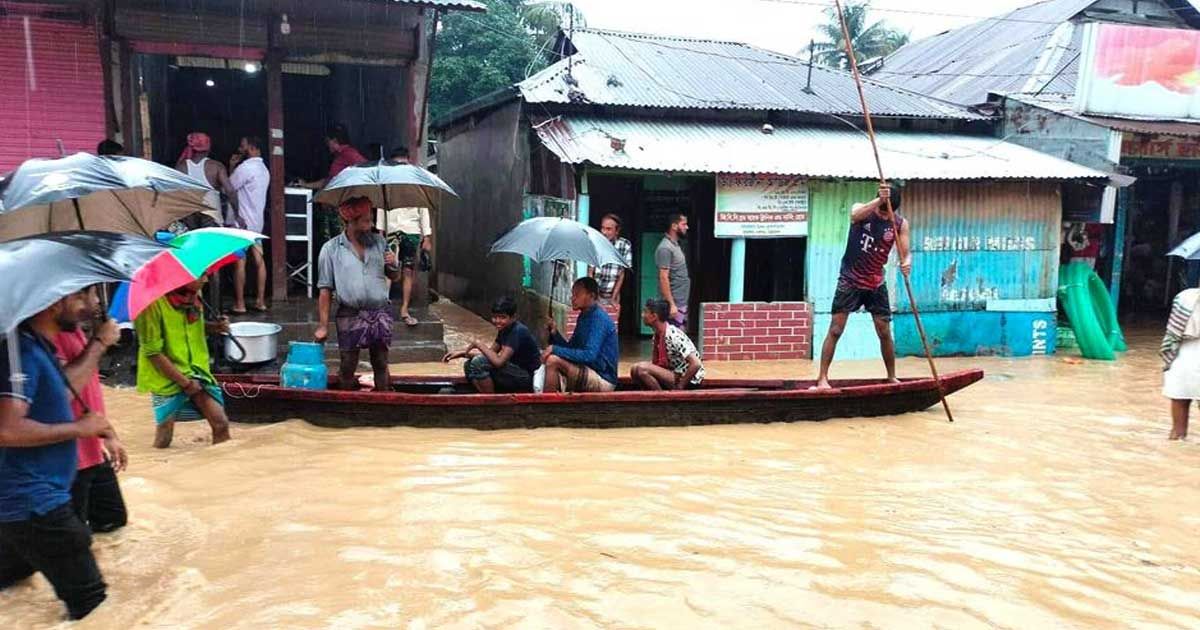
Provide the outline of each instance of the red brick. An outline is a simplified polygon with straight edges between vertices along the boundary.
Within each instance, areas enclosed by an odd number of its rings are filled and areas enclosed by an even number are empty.
[[[793,335],[783,335],[778,337],[778,342],[787,344],[794,343],[801,343],[807,341],[807,337],[803,335],[791,334]]]
[[[743,320],[753,320],[764,321],[774,319],[773,313],[751,311],[743,313]]]
[[[781,310],[782,306],[778,303],[760,303],[755,305],[755,311],[777,311]]]
[[[737,361],[752,360],[754,355],[747,353],[743,353],[739,352],[729,354],[727,360],[733,361]]]
[[[756,360],[770,360],[768,361],[778,360],[781,358],[781,354],[778,352],[763,352],[756,355]]]
[[[768,346],[764,344],[751,344],[747,345],[742,345],[742,352],[748,352],[752,353],[763,352],[767,351]]]

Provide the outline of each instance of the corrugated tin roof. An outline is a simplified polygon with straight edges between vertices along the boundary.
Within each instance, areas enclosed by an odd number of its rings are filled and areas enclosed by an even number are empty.
[[[1119,131],[1157,135],[1155,134],[1189,137],[1200,137],[1200,125],[1195,122],[1173,121],[1162,121],[1142,120],[1083,115],[1082,118]]]
[[[987,19],[908,44],[884,59],[882,67],[870,75],[882,81],[900,83],[911,89],[956,103],[973,104],[985,102],[988,92],[1034,92],[1049,80],[1047,91],[1074,93],[1078,65],[1074,59],[1081,48],[1082,30],[1068,21],[1091,5],[1096,0],[1049,0],[1012,11],[997,18]],[[1026,90],[1031,80],[1038,85]]]
[[[1055,94],[1027,95],[1008,95],[1018,101],[1034,105],[1068,116],[1084,120],[1116,130],[1135,133],[1156,134],[1189,137],[1200,137],[1200,122],[1183,119],[1150,119],[1080,114],[1074,111],[1074,96],[1067,94]]]
[[[877,177],[868,139],[859,131],[819,127],[781,126],[766,134],[754,123],[678,121],[654,119],[560,116],[535,127],[542,142],[564,162],[575,164],[587,163],[602,167],[675,172],[722,173],[768,173],[872,180]],[[1107,174],[990,137],[947,134],[896,132],[878,132],[881,161],[888,178],[931,180],[1002,179],[1034,180],[1101,179]]]
[[[486,12],[487,6],[481,2],[474,0],[375,0],[385,2],[393,2],[398,4],[402,4],[424,6],[446,10],[446,9],[479,12]]]
[[[804,91],[809,68],[804,61],[741,43],[669,37],[577,28],[568,40],[577,52],[517,84],[524,99],[531,103],[587,103],[615,106],[700,109],[772,110],[858,115],[862,114],[855,83],[849,74],[817,65],[812,70],[812,93]],[[881,116],[973,120],[986,118],[961,107],[913,92],[867,80],[864,88],[873,114]]]
[[[1096,0],[1046,0],[994,18],[989,18],[906,45],[883,60],[882,66],[870,75],[881,81],[901,84],[912,90],[951,102],[972,105],[985,102],[988,92],[1013,93],[1059,92],[1073,95],[1078,77],[1083,25],[1087,21],[1119,21],[1106,6]],[[1164,19],[1157,26],[1172,26],[1165,21],[1170,18],[1182,27],[1200,28],[1200,13],[1186,0],[1162,0],[1165,9],[1155,11]]]

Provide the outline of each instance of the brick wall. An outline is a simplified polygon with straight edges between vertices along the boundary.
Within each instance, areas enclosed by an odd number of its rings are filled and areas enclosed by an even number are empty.
[[[564,328],[565,332],[563,333],[565,338],[570,339],[575,329],[579,312],[571,308],[567,315],[567,320]],[[602,301],[600,303],[602,308],[609,316],[617,328],[619,334],[619,309],[608,302]]]
[[[700,326],[701,350],[704,360],[720,361],[797,359],[812,359],[812,310],[810,304],[803,302],[776,302],[772,303],[702,303]]]

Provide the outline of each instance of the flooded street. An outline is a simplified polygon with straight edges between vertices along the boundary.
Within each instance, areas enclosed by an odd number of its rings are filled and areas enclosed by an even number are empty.
[[[941,360],[944,371],[981,364],[989,378],[950,399],[959,422],[947,424],[939,409],[898,417],[812,423],[655,429],[502,431],[390,429],[323,430],[295,420],[267,426],[234,426],[234,442],[212,448],[203,425],[182,426],[170,451],[153,451],[149,401],[129,391],[109,391],[109,408],[131,450],[131,468],[122,478],[132,524],[118,533],[96,537],[97,556],[110,586],[110,599],[78,628],[150,627],[653,628],[908,627],[1116,627],[1197,628],[1200,624],[1200,442],[1169,443],[1153,337],[1146,336],[1117,364],[1081,363],[1066,358]],[[0,627],[57,625],[62,609],[43,579],[0,593]],[[711,365],[709,376],[811,374],[809,363]],[[874,375],[881,367],[871,362],[835,364],[835,376]],[[923,374],[923,360],[901,361],[901,374]],[[408,373],[457,368],[409,365]]]

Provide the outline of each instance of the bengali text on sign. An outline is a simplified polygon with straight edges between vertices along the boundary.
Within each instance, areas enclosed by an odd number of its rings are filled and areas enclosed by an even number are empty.
[[[715,228],[715,236],[719,238],[773,238],[806,236],[809,198],[807,183],[803,177],[767,175],[718,175],[717,182]]]

